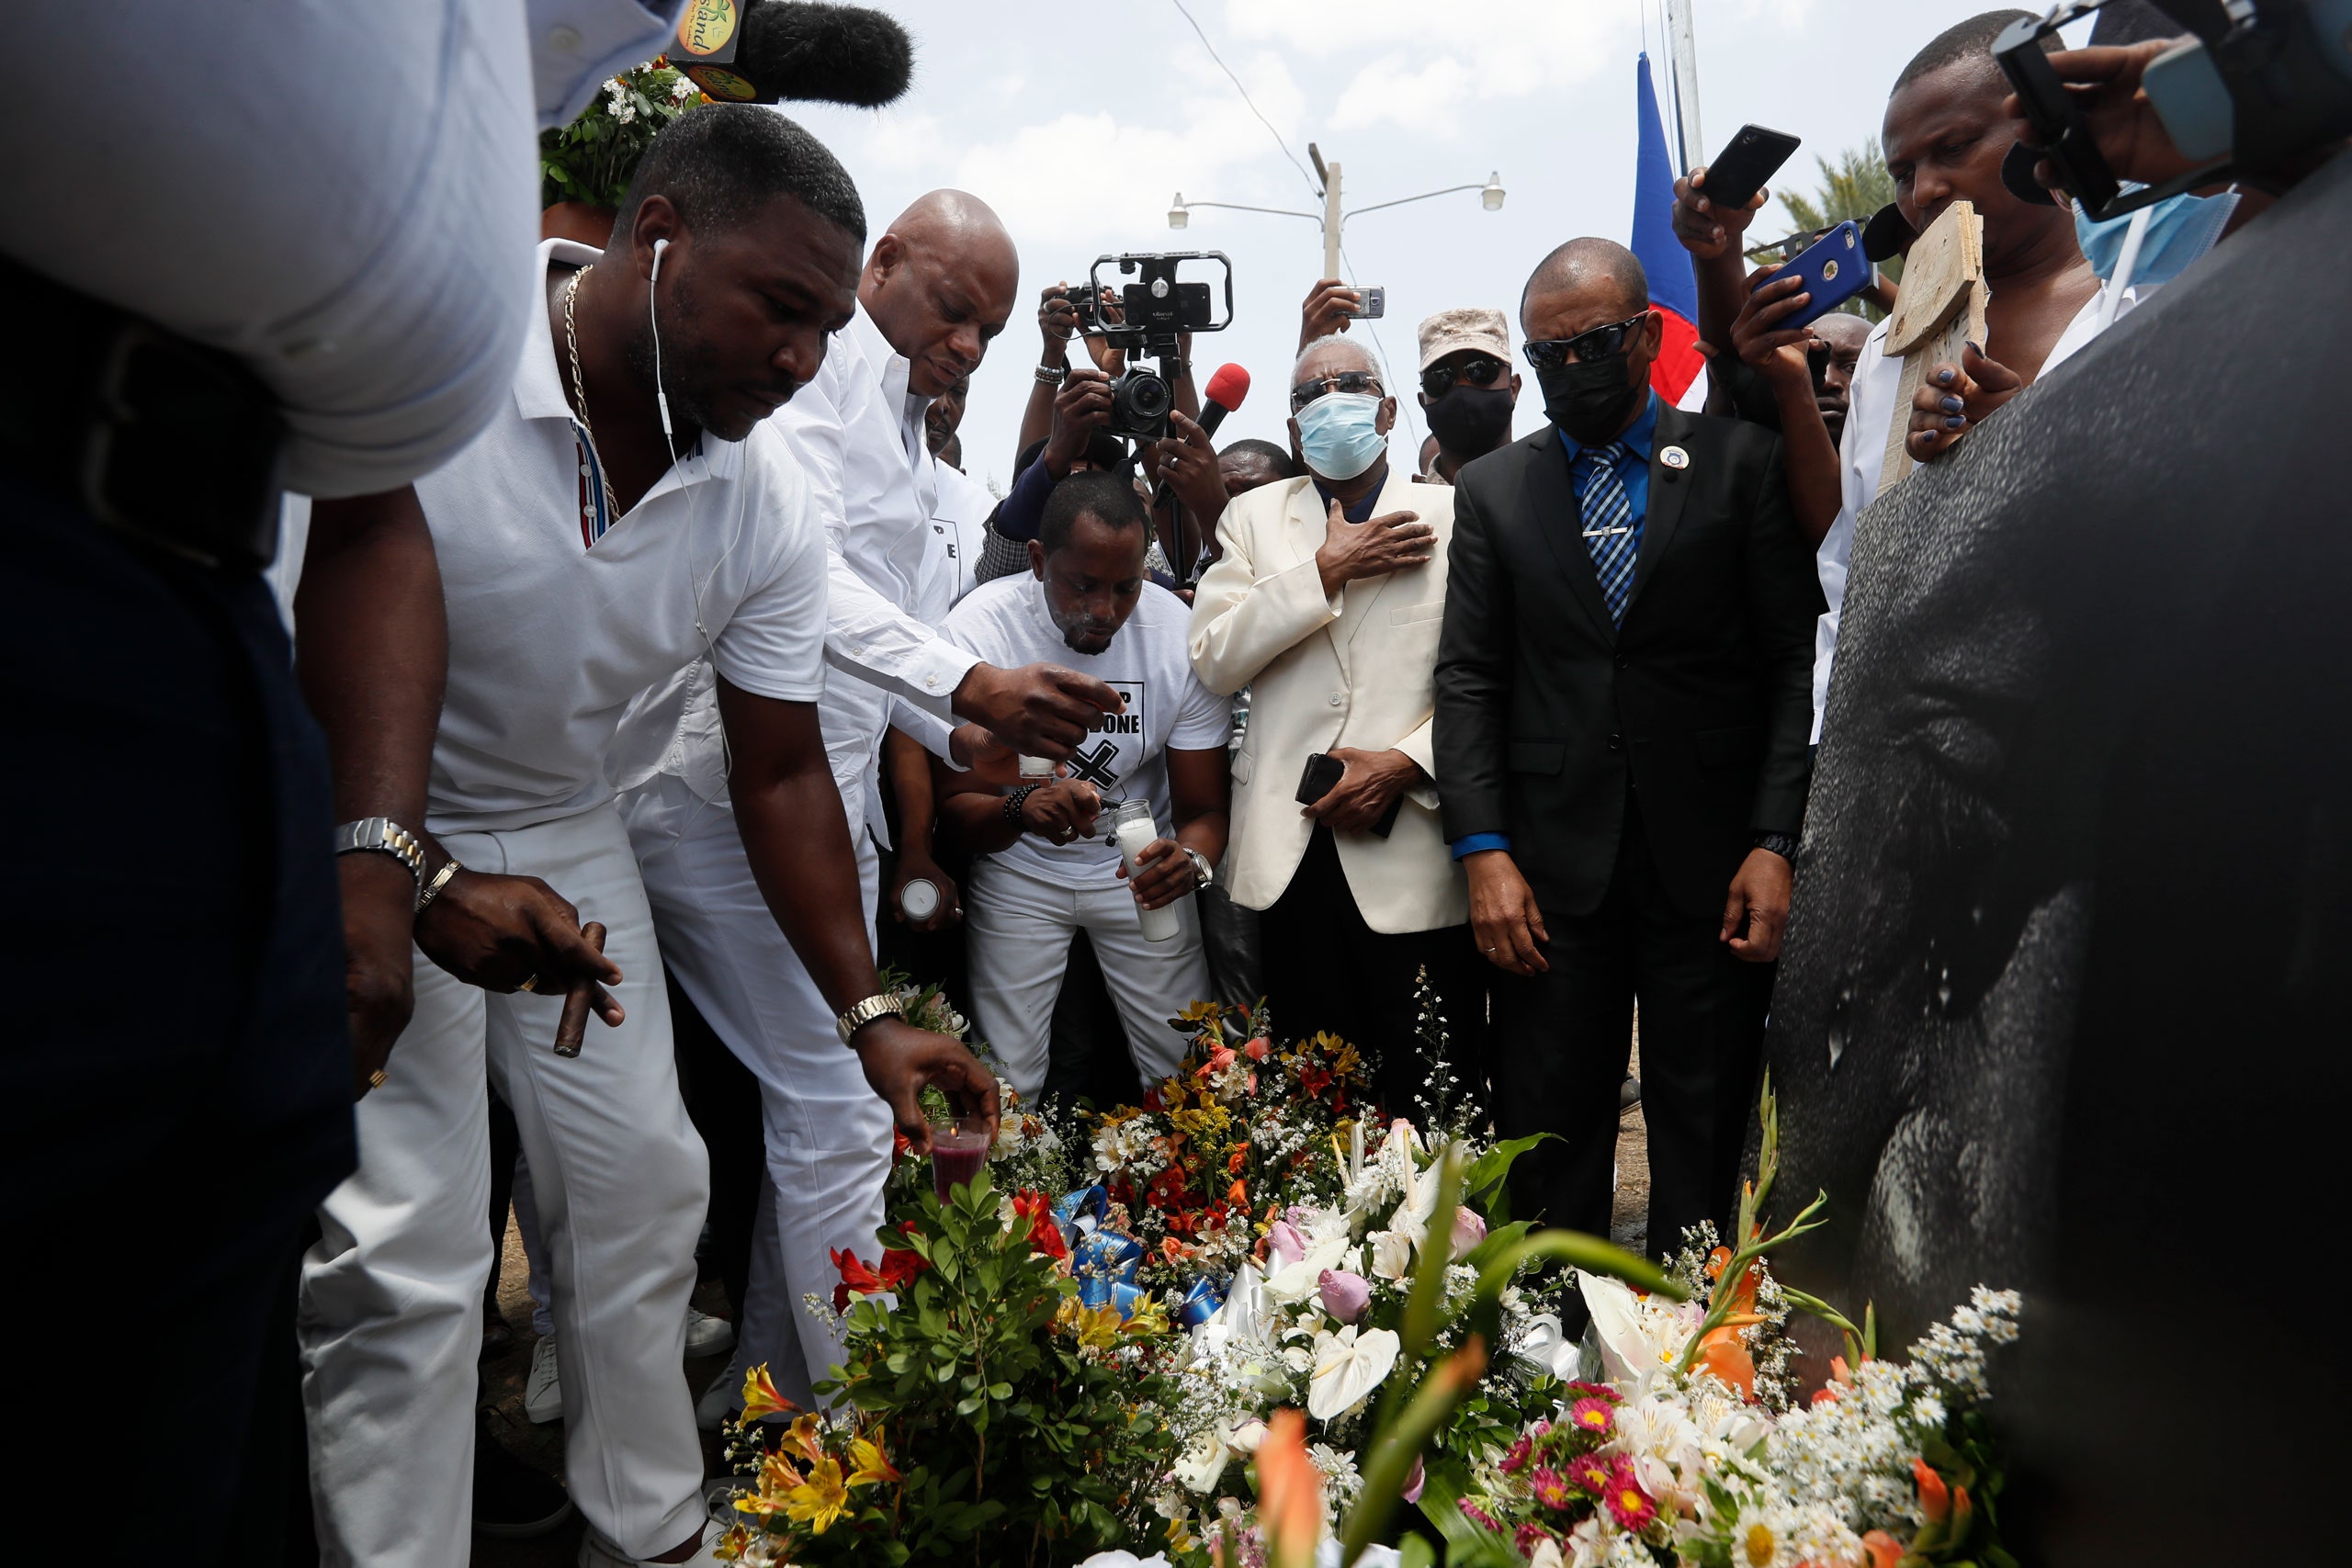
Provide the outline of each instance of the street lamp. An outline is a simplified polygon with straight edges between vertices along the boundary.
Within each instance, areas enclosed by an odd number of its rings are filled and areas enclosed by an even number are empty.
[[[1176,193],[1168,214],[1169,226],[1175,230],[1187,229],[1193,208],[1217,208],[1304,218],[1318,223],[1323,230],[1325,277],[1340,276],[1340,250],[1345,220],[1360,214],[1467,190],[1479,190],[1482,208],[1488,212],[1501,209],[1506,194],[1497,170],[1484,185],[1464,184],[1345,211],[1340,209],[1341,172],[1338,162],[1327,163],[1312,142],[1308,151],[1323,184],[1324,209],[1320,213],[1211,201],[1187,201],[1181,191]]]

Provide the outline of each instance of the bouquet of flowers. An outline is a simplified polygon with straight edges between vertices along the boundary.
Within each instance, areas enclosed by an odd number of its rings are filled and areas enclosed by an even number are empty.
[[[642,156],[661,130],[687,111],[708,101],[693,82],[659,57],[605,82],[602,94],[566,126],[540,132],[543,207],[571,200],[598,208],[616,208]]]

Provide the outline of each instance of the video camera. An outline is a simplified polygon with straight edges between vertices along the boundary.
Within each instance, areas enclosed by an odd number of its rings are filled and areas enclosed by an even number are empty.
[[[1232,267],[1222,252],[1103,254],[1091,265],[1084,291],[1073,287],[1067,291],[1086,333],[1101,335],[1127,355],[1127,369],[1110,384],[1114,410],[1105,429],[1112,435],[1155,442],[1168,435],[1173,395],[1165,362],[1182,357],[1181,334],[1225,330],[1232,321]],[[1211,261],[1223,269],[1223,310],[1219,315],[1213,283],[1178,279],[1180,263]],[[1100,274],[1107,263],[1136,279],[1120,287],[1116,307],[1105,307]],[[1147,356],[1161,362],[1161,370],[1148,368],[1136,362]]]
[[[2019,143],[2004,166],[2005,185],[2026,200],[2048,200],[2033,176],[2035,164],[2048,159],[2061,186],[2097,220],[2105,220],[2194,188],[2234,179],[2259,180],[2352,133],[2352,0],[2154,0],[2190,36],[2148,62],[2140,85],[2177,150],[2199,166],[2163,184],[2123,191],[2097,145],[2089,123],[2043,51],[2041,42],[2065,25],[2101,9],[2107,0],[2067,0],[2040,18],[2020,18],[1997,36],[1992,51],[2020,101],[2039,146]]]

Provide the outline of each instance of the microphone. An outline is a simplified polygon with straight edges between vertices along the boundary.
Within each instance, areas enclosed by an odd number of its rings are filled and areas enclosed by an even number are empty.
[[[829,101],[864,107],[882,107],[905,95],[911,82],[913,43],[903,26],[877,10],[814,0],[748,0],[732,38],[717,39],[710,50],[684,46],[671,51],[670,59],[713,98],[736,102]],[[681,41],[695,11],[691,6],[681,25]]]
[[[1204,390],[1204,405],[1198,423],[1204,435],[1213,435],[1227,414],[1240,406],[1250,389],[1250,378],[1246,367],[1228,362],[1212,375]],[[1172,487],[1165,479],[1157,485],[1148,509],[1155,513],[1169,500]],[[1171,561],[1181,584],[1190,586],[1192,561]],[[1181,517],[1174,520],[1180,541],[1182,535]]]
[[[1204,389],[1204,406],[1199,423],[1204,434],[1213,434],[1227,413],[1238,409],[1250,390],[1250,378],[1245,367],[1227,362],[1210,378]]]

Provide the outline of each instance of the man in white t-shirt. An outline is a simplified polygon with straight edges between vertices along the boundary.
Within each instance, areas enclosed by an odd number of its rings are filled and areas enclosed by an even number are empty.
[[[780,924],[842,1019],[846,1049],[919,1146],[929,1140],[916,1097],[926,1081],[992,1115],[994,1081],[956,1043],[907,1026],[879,993],[857,907],[858,872],[819,733],[826,557],[803,480],[774,444],[744,439],[813,374],[850,308],[864,214],[846,172],[800,128],[766,108],[722,104],[679,119],[646,152],[605,253],[557,240],[539,247],[541,290],[512,392],[479,440],[417,487],[446,583],[449,674],[428,790],[425,910],[414,1014],[385,1083],[358,1106],[361,1168],[321,1207],[322,1238],[304,1260],[300,1320],[320,1535],[328,1562],[439,1568],[465,1560],[481,1295],[490,1261],[486,1082],[514,1111],[550,1256],[571,1496],[591,1525],[583,1565],[711,1560],[692,1407],[678,1371],[707,1187],[706,1153],[679,1100],[662,976],[645,891],[606,773],[624,714],[646,690],[706,659],[712,667],[739,821]],[[536,928],[548,910],[481,893],[458,863],[560,886],[560,918],[606,929],[601,969],[548,974]],[[567,987],[582,992],[605,1023],[571,1055],[555,1050]]]
[[[976,854],[965,903],[976,1022],[1017,1092],[1034,1099],[1047,1074],[1050,1022],[1075,931],[1084,928],[1122,1017],[1138,1077],[1148,1082],[1176,1066],[1186,1042],[1168,1021],[1209,988],[1194,891],[1210,885],[1227,836],[1229,701],[1212,693],[1193,674],[1188,644],[1189,611],[1174,594],[1145,581],[1149,520],[1130,482],[1117,474],[1081,474],[1056,486],[1030,549],[1033,571],[983,583],[947,617],[948,634],[983,658],[1005,665],[1059,656],[1123,694],[1126,708],[1051,782],[1002,794],[972,781],[943,779],[942,825]],[[1126,880],[1119,851],[1107,842],[1107,802],[1147,801],[1163,835],[1139,854],[1136,877]],[[1165,942],[1146,941],[1137,909],[1174,906],[1181,933]]]

